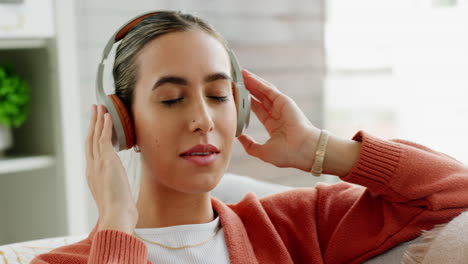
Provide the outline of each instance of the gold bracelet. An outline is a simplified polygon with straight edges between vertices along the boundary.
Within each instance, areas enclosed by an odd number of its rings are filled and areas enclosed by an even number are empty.
[[[329,135],[328,131],[322,129],[320,135],[319,140],[315,154],[315,158],[314,163],[311,170],[311,174],[315,176],[321,176],[323,169],[323,164],[326,153],[327,144],[328,144]]]

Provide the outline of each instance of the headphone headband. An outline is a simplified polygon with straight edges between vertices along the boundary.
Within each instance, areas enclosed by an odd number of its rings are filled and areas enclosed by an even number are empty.
[[[134,18],[124,26],[116,33],[114,38],[114,42],[117,42],[124,38],[129,31],[136,25],[142,21],[144,19],[149,16],[157,14],[162,12],[158,11],[160,12],[152,12],[141,15]]]
[[[113,128],[112,142],[116,151],[127,149],[133,147],[135,139],[133,127],[128,111],[118,97],[114,94],[110,95],[106,95],[104,88],[104,71],[105,63],[112,49],[113,45],[123,39],[131,29],[146,18],[163,12],[165,11],[153,11],[134,17],[117,30],[108,41],[103,51],[101,62],[98,65],[96,81],[96,96],[99,104],[104,104],[112,117],[114,127]],[[237,122],[236,137],[240,136],[249,125],[250,115],[250,95],[245,87],[240,66],[234,53],[231,49],[227,48],[231,63],[233,81],[235,82],[237,89],[237,99],[238,105]]]

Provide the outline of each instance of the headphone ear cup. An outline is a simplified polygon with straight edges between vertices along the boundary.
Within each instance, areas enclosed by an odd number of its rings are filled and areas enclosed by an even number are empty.
[[[122,126],[126,144],[126,149],[128,149],[132,148],[135,144],[135,136],[134,132],[133,123],[128,111],[125,105],[120,99],[117,95],[113,94],[108,95],[108,96],[111,100],[120,120]],[[119,141],[122,139],[118,139]],[[118,132],[117,135],[119,134]]]
[[[235,87],[233,93],[235,99],[237,111],[237,120],[236,137],[239,137],[248,126],[250,119],[250,95],[248,91],[245,86],[244,82],[241,68],[234,53],[231,49],[227,49],[228,53],[230,57],[231,65],[231,73],[233,78],[233,82]]]
[[[234,82],[234,86],[233,93],[235,100],[237,116],[237,122],[236,137],[239,137],[244,131],[248,127],[250,119],[250,95],[245,87],[243,83],[238,83]]]
[[[239,91],[239,87],[236,82],[233,82],[233,91],[232,91],[235,103],[236,109],[236,123],[237,123],[236,127],[236,131],[235,136],[238,137],[241,135],[244,129],[244,117],[243,110],[241,107],[240,103],[242,99],[240,97]]]
[[[232,82],[232,92],[235,103],[236,109],[237,119],[239,116],[239,97],[237,84],[234,82]]]

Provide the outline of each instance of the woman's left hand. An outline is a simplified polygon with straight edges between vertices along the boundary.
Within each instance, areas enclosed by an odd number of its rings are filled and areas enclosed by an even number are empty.
[[[253,95],[251,99],[251,107],[253,111],[269,133],[270,137],[264,144],[259,144],[250,135],[243,134],[237,138],[239,140],[248,154],[279,167],[292,167],[306,171],[310,171],[315,155],[315,148],[321,131],[312,124],[292,99],[282,93],[273,85],[246,70],[242,70],[245,84],[248,91]]]

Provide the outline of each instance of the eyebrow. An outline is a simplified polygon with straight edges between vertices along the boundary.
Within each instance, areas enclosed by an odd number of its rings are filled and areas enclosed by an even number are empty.
[[[162,77],[153,85],[152,91],[153,90],[164,84],[169,83],[180,85],[187,85],[188,83],[187,79],[184,78],[179,76],[171,75],[167,75]],[[204,79],[205,84],[206,83],[211,82],[219,80],[232,80],[230,76],[223,72],[218,72],[206,76]]]

